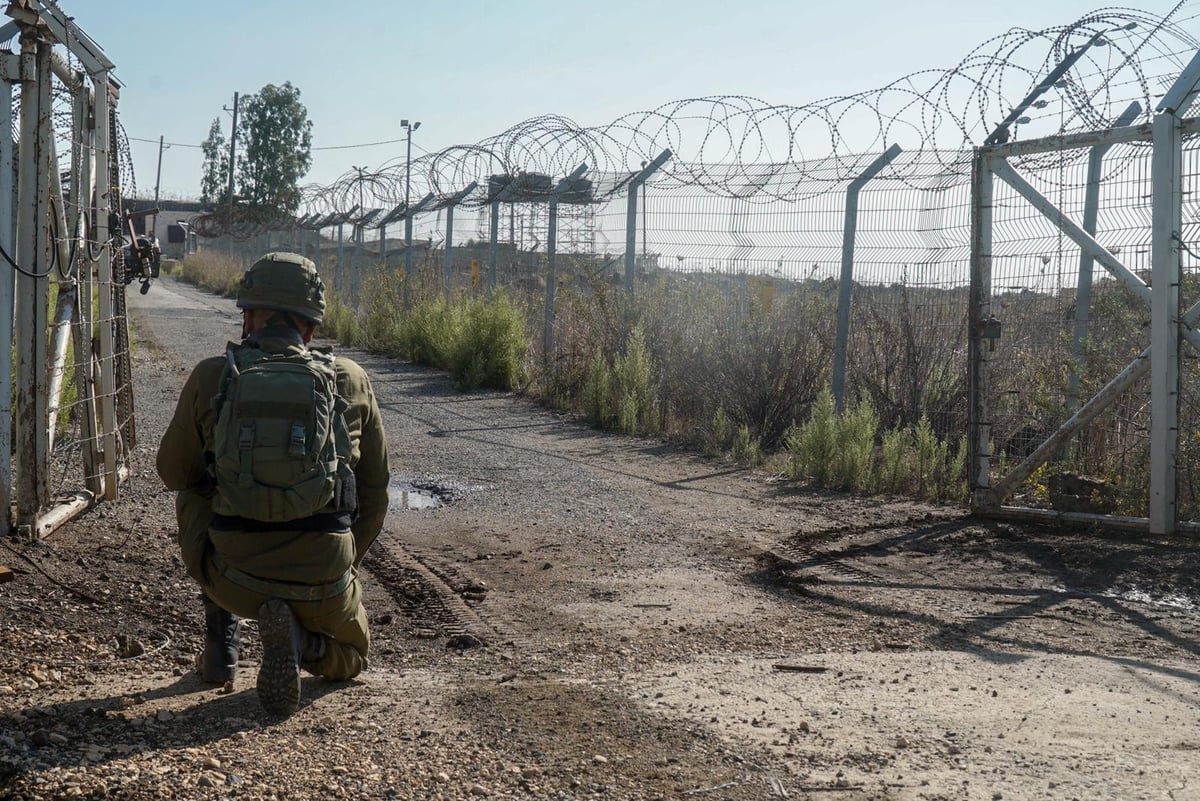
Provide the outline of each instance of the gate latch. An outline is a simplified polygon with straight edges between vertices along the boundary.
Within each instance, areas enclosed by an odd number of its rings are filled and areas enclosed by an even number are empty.
[[[978,324],[980,338],[984,339],[989,341],[989,351],[994,351],[995,343],[1001,336],[1001,322],[993,316],[989,315],[987,319]]]

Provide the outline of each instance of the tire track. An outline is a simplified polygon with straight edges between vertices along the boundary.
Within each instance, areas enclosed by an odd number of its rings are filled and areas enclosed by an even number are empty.
[[[484,621],[467,603],[454,588],[423,560],[399,545],[380,542],[366,554],[363,564],[377,584],[385,590],[397,604],[404,615],[412,620],[416,628],[430,630],[436,635],[449,638],[450,647],[466,648],[488,646],[501,640],[501,635]],[[482,601],[481,593],[471,593],[474,600]]]

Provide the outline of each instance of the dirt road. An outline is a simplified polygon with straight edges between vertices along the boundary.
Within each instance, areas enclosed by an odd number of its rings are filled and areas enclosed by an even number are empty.
[[[154,477],[153,453],[188,369],[239,331],[232,303],[164,279],[145,297],[130,295],[139,346],[135,363],[139,430],[132,480],[120,501],[102,505],[40,545],[5,541],[0,556],[21,575],[0,589],[0,798],[342,798],[882,799],[1199,799],[1199,561],[1192,543],[974,521],[955,509],[818,493],[652,442],[601,434],[509,394],[457,394],[440,373],[341,349],[369,369],[385,416],[396,479],[386,531],[364,565],[373,640],[372,668],[357,681],[336,687],[306,678],[301,713],[278,725],[262,719],[252,686],[259,650],[251,622],[240,677],[230,690],[201,685],[189,667],[201,644],[199,602],[174,553],[172,497]]]

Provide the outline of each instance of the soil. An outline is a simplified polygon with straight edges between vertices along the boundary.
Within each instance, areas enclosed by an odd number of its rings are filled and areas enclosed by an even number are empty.
[[[510,393],[457,393],[441,373],[342,348],[369,370],[385,417],[395,477],[391,514],[363,574],[373,639],[370,670],[341,685],[304,678],[302,710],[283,722],[263,716],[253,686],[260,650],[253,621],[247,621],[239,676],[226,688],[201,684],[193,668],[202,640],[199,592],[182,570],[174,541],[173,498],[154,474],[155,448],[189,369],[240,331],[232,303],[164,278],[144,297],[132,293],[138,438],[120,500],[99,504],[40,543],[0,538],[0,561],[18,574],[0,590],[0,798],[799,799],[1200,799],[1199,559],[1194,541],[979,520],[956,508],[820,492],[654,441],[604,434]]]

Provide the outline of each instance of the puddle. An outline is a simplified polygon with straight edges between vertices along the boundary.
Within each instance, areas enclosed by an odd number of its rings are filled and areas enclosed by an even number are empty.
[[[462,498],[464,493],[462,487],[453,482],[433,479],[420,479],[409,477],[394,477],[389,486],[389,509],[393,511],[437,509]]]

